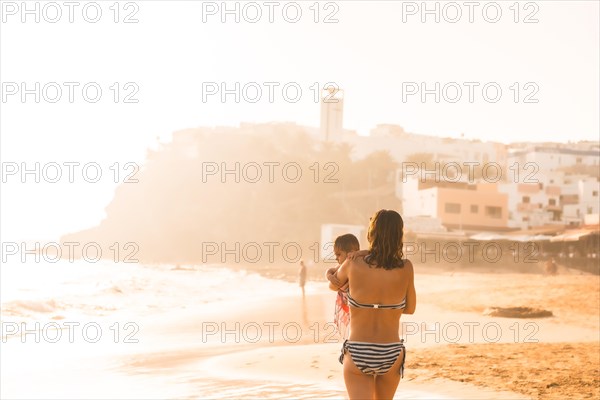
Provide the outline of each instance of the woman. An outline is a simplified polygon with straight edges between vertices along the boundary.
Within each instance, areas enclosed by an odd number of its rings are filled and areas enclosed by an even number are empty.
[[[351,257],[344,262],[335,275],[341,286],[349,282],[348,300],[350,307],[350,337],[344,344],[339,361],[343,363],[344,379],[350,399],[392,399],[403,373],[405,354],[403,342],[399,337],[400,318],[402,314],[413,314],[416,306],[416,297],[413,268],[411,262],[402,258],[403,221],[400,215],[392,210],[379,210],[371,219],[367,236],[370,248],[364,257]]]

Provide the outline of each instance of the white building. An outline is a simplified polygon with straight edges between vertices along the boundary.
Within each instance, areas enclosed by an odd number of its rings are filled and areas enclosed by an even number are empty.
[[[549,172],[559,170],[563,168],[577,166],[587,166],[600,168],[600,149],[591,145],[586,149],[579,149],[556,144],[544,146],[534,145],[519,149],[510,149],[508,155],[506,168],[515,170],[517,164],[521,169],[527,163],[534,164],[533,168],[530,168],[530,172],[538,171],[543,172]]]
[[[508,195],[508,226],[517,229],[528,229],[533,227],[554,224],[562,225],[563,222],[561,218],[562,210],[560,203],[560,187],[556,186],[545,186],[540,183],[519,183],[510,182],[499,184],[499,191]]]
[[[422,190],[418,177],[410,177],[402,179],[400,170],[398,169],[396,183],[396,196],[402,201],[402,213],[403,217],[412,218],[424,217],[437,218],[437,196],[435,191],[431,188]]]
[[[598,214],[600,211],[600,199],[599,195],[600,189],[600,182],[598,178],[586,177],[577,181],[566,188],[562,196],[563,206],[563,220],[568,224],[577,225],[585,223],[586,217],[590,215]]]
[[[582,225],[587,215],[599,213],[600,204],[600,182],[597,178],[579,174],[569,174],[562,171],[554,171],[537,174],[538,183],[518,183],[512,182],[499,184],[499,191],[508,194],[509,226],[522,229],[552,224],[569,225]]]
[[[339,140],[353,145],[352,159],[361,159],[372,153],[379,151],[388,151],[397,162],[405,162],[411,155],[424,153],[432,155],[433,161],[451,161],[462,163],[466,161],[479,163],[483,165],[492,162],[497,163],[501,169],[506,163],[506,145],[499,143],[463,139],[447,138],[425,135],[419,135],[405,132],[403,128],[397,125],[381,124],[372,129],[369,136],[360,136],[354,132],[344,131]]]

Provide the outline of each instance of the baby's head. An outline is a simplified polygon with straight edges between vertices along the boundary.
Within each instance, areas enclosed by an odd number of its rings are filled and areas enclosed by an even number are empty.
[[[360,247],[358,239],[352,234],[345,234],[337,237],[334,243],[334,253],[338,264],[342,264],[346,259],[348,252],[359,251]]]

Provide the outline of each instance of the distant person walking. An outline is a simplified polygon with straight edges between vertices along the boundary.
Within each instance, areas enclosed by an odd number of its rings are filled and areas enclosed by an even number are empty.
[[[305,295],[305,287],[307,276],[307,269],[305,264],[303,260],[300,261],[300,266],[298,274],[299,281],[299,285],[301,288],[303,298]]]
[[[557,265],[554,258],[551,258],[546,262],[545,269],[546,274],[551,275],[556,275],[557,273]]]

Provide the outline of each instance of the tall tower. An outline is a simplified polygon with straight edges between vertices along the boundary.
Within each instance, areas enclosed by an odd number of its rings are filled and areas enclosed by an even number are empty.
[[[344,94],[343,90],[329,86],[328,88],[321,91],[321,123],[320,121],[321,137],[326,141],[336,141],[341,139],[343,128],[343,106]]]

